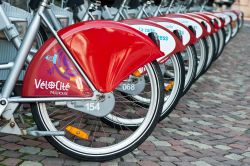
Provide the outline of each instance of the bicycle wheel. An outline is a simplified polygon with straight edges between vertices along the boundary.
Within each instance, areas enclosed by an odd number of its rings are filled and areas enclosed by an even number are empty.
[[[197,55],[197,64],[198,62],[196,77],[195,79],[197,80],[203,73],[206,68],[208,56],[208,50],[207,41],[205,39],[201,39],[195,44],[195,48]]]
[[[206,39],[207,44],[208,48],[208,54],[206,67],[204,71],[202,72],[204,73],[209,69],[212,64],[212,63],[217,51],[216,47],[216,44],[219,44],[218,43],[218,40],[216,40],[217,42],[217,43],[216,43],[214,39],[215,39],[214,37],[218,38],[216,37],[218,36],[210,35],[212,36],[208,36]]]
[[[219,48],[219,38],[218,33],[214,33],[213,36],[215,49],[214,47],[215,50],[214,51],[214,57],[218,54]]]
[[[114,159],[130,152],[140,145],[151,133],[159,120],[160,115],[163,103],[163,84],[160,69],[155,62],[145,65],[145,71],[150,83],[146,89],[147,96],[150,96],[150,103],[148,108],[143,108],[134,102],[123,97],[116,90],[112,92],[115,98],[113,112],[117,113],[116,115],[120,117],[119,121],[123,126],[119,128],[115,128],[107,125],[100,120],[100,118],[83,113],[70,108],[62,102],[58,103],[53,102],[47,103],[41,103],[31,104],[32,112],[35,121],[39,129],[43,131],[64,131],[66,132],[65,136],[51,136],[46,138],[56,149],[65,154],[77,159],[93,161],[102,161]],[[132,116],[134,120],[136,116],[141,120],[136,130],[132,130],[128,128],[125,129],[123,123],[133,122],[129,119]],[[82,137],[76,134],[72,134],[71,129],[73,129],[79,134],[84,133]],[[108,107],[112,107],[111,103]]]
[[[239,28],[241,29],[243,27],[244,23],[244,14],[241,14],[241,16],[239,20]]]
[[[197,56],[195,48],[192,44],[190,47],[189,45],[185,51],[181,53],[183,61],[184,61],[185,75],[185,83],[183,93],[183,95],[187,93],[187,92],[191,87],[195,79],[197,70]]]
[[[232,23],[232,32],[231,37],[234,38],[237,34],[239,30],[239,23],[238,19],[234,21],[232,21],[231,25]]]
[[[228,44],[232,37],[231,38],[232,32],[232,26],[233,25],[229,24],[224,27],[224,28],[226,35],[225,43]]]
[[[223,29],[219,29],[218,33],[219,39],[219,48],[218,53],[214,58],[214,60],[218,59],[219,57],[222,53],[225,47],[226,35],[224,27]]]

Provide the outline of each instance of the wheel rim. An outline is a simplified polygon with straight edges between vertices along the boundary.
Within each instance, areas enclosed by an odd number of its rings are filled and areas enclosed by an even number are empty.
[[[214,54],[214,50],[212,38],[211,36],[210,36],[206,38],[208,45],[208,57],[206,67],[206,69],[208,69],[213,60]]]
[[[235,23],[235,28],[232,29],[232,35],[230,36],[235,37],[238,31],[239,26],[237,21],[233,21],[237,23]]]
[[[184,63],[185,69],[185,79],[184,92],[186,89],[192,81],[193,79],[193,73],[195,60],[193,56],[194,53],[193,52],[191,48],[189,47],[191,46],[187,47],[185,55],[182,54],[184,53],[181,53],[184,61],[187,59],[188,59],[188,65],[187,67]]]
[[[225,25],[226,39],[225,40],[226,44],[230,41],[232,32],[232,29],[230,24],[229,23],[226,27]]]
[[[117,153],[130,147],[134,145],[145,133],[153,122],[153,120],[157,113],[155,110],[157,108],[158,102],[158,94],[157,90],[153,88],[152,90],[151,97],[152,102],[149,107],[149,110],[143,120],[143,121],[138,129],[132,134],[128,136],[128,138],[116,144],[105,147],[100,148],[88,147],[74,143],[67,138],[60,136],[52,137],[65,148],[76,153],[87,155],[91,156],[91,155],[95,156],[110,155]],[[51,121],[51,120],[47,112],[48,111],[41,111],[47,109],[44,103],[40,103],[39,105],[38,103],[39,109],[39,114],[46,129],[52,131],[56,131],[57,129]],[[148,74],[153,76],[154,74],[152,70],[148,70]],[[157,86],[157,81],[150,81],[153,83],[152,86]],[[148,66],[147,64],[146,68],[150,68],[149,64]]]
[[[197,69],[196,78],[202,73],[204,66],[206,63],[205,64],[206,59],[205,50],[205,44],[201,41],[203,40],[199,40],[198,43],[195,44],[195,48],[197,53],[197,58],[198,64]]]

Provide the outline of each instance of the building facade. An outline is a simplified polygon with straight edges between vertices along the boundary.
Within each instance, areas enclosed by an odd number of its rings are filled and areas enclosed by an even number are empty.
[[[235,9],[240,10],[244,12],[246,18],[250,18],[250,0],[236,0],[235,4],[233,5],[233,9]]]

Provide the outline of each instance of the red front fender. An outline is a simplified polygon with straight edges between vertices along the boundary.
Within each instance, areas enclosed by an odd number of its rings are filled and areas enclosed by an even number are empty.
[[[79,65],[99,92],[111,92],[125,79],[132,73],[144,65],[164,55],[154,43],[144,34],[124,24],[110,21],[90,21],[86,22],[81,22],[63,29],[58,32],[59,35]],[[69,73],[76,73],[74,66],[68,58],[62,57],[62,61],[59,70],[53,70],[46,69],[52,66],[55,67],[60,64],[52,57],[47,57],[59,54],[58,51],[62,52],[60,46],[53,37],[46,42],[37,53],[29,66],[24,81],[23,96],[26,97],[45,96],[84,96],[83,92],[77,91],[77,86],[73,86],[75,79],[71,78],[66,79],[64,76],[66,69],[73,70]],[[69,85],[67,89],[67,93],[51,93],[51,89],[47,86],[51,81],[53,85],[59,80],[63,85]],[[46,81],[39,84],[39,80]]]

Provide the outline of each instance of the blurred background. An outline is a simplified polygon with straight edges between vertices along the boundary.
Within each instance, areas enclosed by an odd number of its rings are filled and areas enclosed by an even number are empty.
[[[245,18],[249,19],[250,21],[250,0],[209,0],[209,4],[211,7],[215,7],[220,11],[228,9],[234,9],[243,11],[245,14]]]
[[[250,0],[209,0],[209,4],[211,7],[215,7],[219,10],[223,10],[232,8],[233,9],[238,9],[244,12],[245,14],[246,19],[249,19],[250,21]],[[10,1],[17,4],[17,6],[19,6],[23,8],[24,8],[28,7],[26,5],[27,0],[8,0]],[[61,2],[61,0],[53,0],[59,5]]]
[[[236,0],[233,6],[231,7],[234,9],[238,9],[244,12],[245,14],[245,18],[250,20],[250,0]]]

